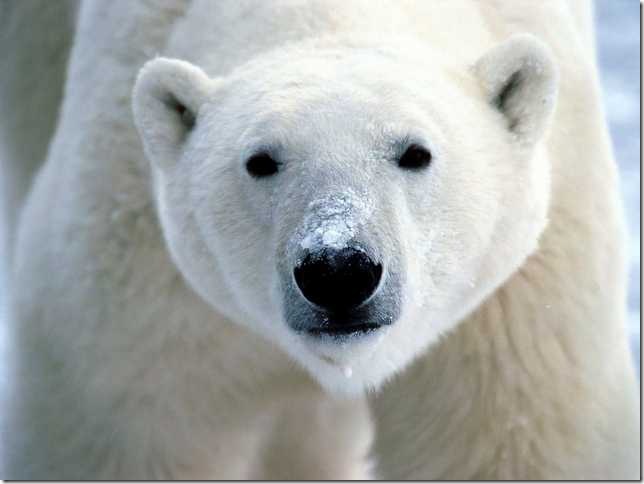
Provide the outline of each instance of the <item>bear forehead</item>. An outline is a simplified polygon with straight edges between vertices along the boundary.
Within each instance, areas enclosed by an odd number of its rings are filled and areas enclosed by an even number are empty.
[[[225,76],[224,89],[232,95],[242,92],[250,96],[273,95],[275,101],[286,102],[279,97],[287,96],[292,99],[304,99],[308,95],[315,96],[319,93],[329,94],[334,92],[346,99],[359,99],[370,94],[384,100],[391,98],[394,103],[396,93],[408,97],[418,96],[418,90],[424,88],[449,92],[455,80],[454,74],[460,77],[468,73],[468,66],[456,64],[442,53],[426,49],[420,54],[415,54],[419,49],[410,48],[393,51],[391,46],[384,46],[380,49],[372,47],[334,48],[325,47],[319,48],[306,44],[298,47],[270,52],[246,62]]]

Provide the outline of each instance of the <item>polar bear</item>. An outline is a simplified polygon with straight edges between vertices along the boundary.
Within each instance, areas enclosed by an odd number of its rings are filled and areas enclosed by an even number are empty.
[[[624,274],[622,227],[615,170],[599,100],[588,3],[492,1],[406,2],[198,1],[124,4],[93,1],[67,5],[76,30],[52,43],[20,37],[34,3],[6,6],[9,39],[42,55],[67,43],[72,45],[57,108],[43,115],[36,105],[11,119],[44,119],[55,132],[19,217],[11,204],[17,226],[12,253],[10,323],[16,349],[6,423],[3,477],[64,479],[353,478],[477,479],[630,478],[638,477],[638,395],[623,325]],[[11,135],[24,123],[3,123],[11,173],[23,174],[19,143],[49,143]],[[15,77],[45,67],[16,63]],[[23,87],[7,81],[1,87],[6,98]]]

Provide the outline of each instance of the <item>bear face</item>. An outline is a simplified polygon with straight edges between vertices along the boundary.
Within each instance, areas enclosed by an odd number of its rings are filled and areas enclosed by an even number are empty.
[[[282,50],[245,64],[225,78],[209,78],[200,68],[182,61],[160,58],[149,62],[140,73],[133,94],[134,115],[152,171],[160,221],[173,260],[190,285],[220,313],[271,340],[309,370],[330,391],[350,393],[378,386],[451,328],[515,271],[534,249],[547,217],[550,164],[540,144],[556,98],[557,74],[547,49],[531,36],[517,36],[492,49],[471,67],[458,65],[425,46],[361,46]]]

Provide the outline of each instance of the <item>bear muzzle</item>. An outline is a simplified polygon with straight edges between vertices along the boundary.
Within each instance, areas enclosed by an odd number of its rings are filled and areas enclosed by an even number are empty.
[[[301,261],[294,269],[294,279],[297,286],[306,300],[319,309],[331,313],[349,313],[364,304],[377,290],[383,274],[382,264],[374,260],[361,249],[353,247],[344,247],[339,249],[331,248],[325,248],[319,251],[308,252]]]
[[[333,339],[358,336],[373,332],[384,326],[391,325],[398,317],[400,310],[400,279],[398,273],[386,269],[385,264],[358,244],[349,244],[343,247],[319,247],[301,254],[288,277],[284,277],[283,285],[285,296],[284,310],[287,323],[294,331],[314,337],[332,337]]]

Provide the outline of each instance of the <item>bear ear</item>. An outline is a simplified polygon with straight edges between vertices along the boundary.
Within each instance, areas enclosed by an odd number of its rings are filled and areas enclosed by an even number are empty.
[[[504,115],[509,130],[514,133],[522,144],[531,147],[542,137],[550,117],[554,110],[558,87],[558,72],[549,49],[533,35],[521,34],[512,37],[493,48],[481,57],[474,66],[475,73],[482,83],[490,104]]]
[[[134,120],[142,141],[146,155],[150,160],[162,167],[167,166],[179,159],[184,142],[197,121],[199,109],[208,97],[215,84],[201,69],[187,62],[168,58],[157,58],[146,63],[139,72],[133,91],[132,97]]]

